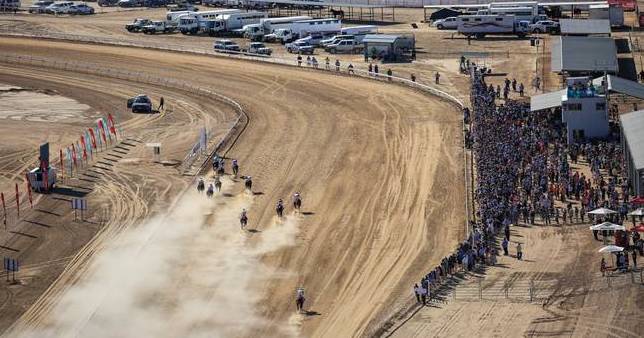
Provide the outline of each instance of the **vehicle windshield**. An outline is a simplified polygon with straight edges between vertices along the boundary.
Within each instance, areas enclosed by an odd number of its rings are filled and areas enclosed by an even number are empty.
[[[134,99],[134,103],[148,103],[150,102],[149,98],[148,98],[144,96],[138,96]]]

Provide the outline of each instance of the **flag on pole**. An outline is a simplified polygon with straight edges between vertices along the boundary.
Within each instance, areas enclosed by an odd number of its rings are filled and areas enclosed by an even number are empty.
[[[110,132],[114,134],[116,137],[116,131],[114,121],[112,116],[111,113],[108,113],[108,126],[110,130]]]
[[[76,166],[77,166],[77,158],[75,145],[72,142],[72,153],[73,165]]]
[[[26,174],[27,180],[27,188],[30,205],[30,208],[34,209],[33,208],[32,194],[31,189],[29,178],[29,175],[28,173]]]
[[[19,192],[18,183],[15,183],[15,187],[16,199],[17,208],[18,218],[20,217],[20,213],[19,215],[20,209]]]
[[[79,148],[83,150],[82,155],[83,153],[83,159],[86,160],[87,160],[87,157],[86,144],[83,136],[81,134],[80,140],[81,146],[83,147]]]
[[[98,129],[100,129],[101,134],[103,142],[104,143],[107,145],[107,141],[105,133],[105,128],[103,124],[103,122],[101,118],[100,117],[97,121],[97,125]]]
[[[63,156],[62,149],[59,149],[60,166],[61,168],[61,178],[64,179],[64,160]]]
[[[90,134],[93,148],[96,149],[97,149],[96,140],[95,136],[94,131],[92,128],[88,128],[88,130]]]
[[[89,131],[85,131],[84,135],[85,139],[85,143],[87,150],[88,154],[89,153],[91,157],[92,155],[92,145],[90,136],[88,132]]]
[[[94,132],[97,137],[96,138],[97,141],[100,148],[101,147],[102,149],[102,143],[101,134],[98,126],[96,127],[94,127]]]
[[[108,128],[108,124],[107,121],[103,116],[102,121],[106,136],[107,136],[110,143],[111,143],[111,136]]]
[[[5,218],[6,220],[6,208],[4,194],[3,192],[0,192],[0,198],[2,202],[3,212]]]

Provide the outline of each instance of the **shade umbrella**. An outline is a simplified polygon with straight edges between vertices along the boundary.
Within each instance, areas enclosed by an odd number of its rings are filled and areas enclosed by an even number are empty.
[[[640,205],[644,205],[644,197],[642,196],[641,196],[633,198],[630,202],[633,204]]]
[[[644,208],[639,208],[635,210],[628,213],[627,215],[632,216],[644,216]]]
[[[598,231],[605,230],[625,230],[625,227],[622,225],[614,224],[610,222],[603,222],[603,223],[595,225],[589,227],[589,229],[594,230],[600,230]]]
[[[621,252],[625,249],[623,247],[612,245],[609,245],[605,246],[600,249],[599,250],[600,253],[608,253]]]
[[[603,207],[601,208],[595,209],[589,212],[588,213],[588,214],[599,215],[607,215],[616,213],[617,212],[610,209],[604,208]]]
[[[630,231],[637,232],[644,232],[644,223],[640,223],[640,224],[630,229]]]

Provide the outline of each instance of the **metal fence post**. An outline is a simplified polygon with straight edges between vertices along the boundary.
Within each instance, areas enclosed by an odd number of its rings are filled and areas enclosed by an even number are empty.
[[[534,297],[534,280],[530,280],[529,292],[530,302],[532,302]]]
[[[479,295],[479,299],[482,300],[482,279],[480,276],[478,280]]]

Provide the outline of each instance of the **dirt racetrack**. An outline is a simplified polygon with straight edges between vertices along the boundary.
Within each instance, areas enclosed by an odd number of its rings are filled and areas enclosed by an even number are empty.
[[[168,275],[158,282],[146,278],[124,279],[136,285],[126,291],[122,285],[103,291],[108,295],[123,293],[137,297],[150,296],[132,292],[147,285],[165,295],[152,303],[163,310],[155,313],[161,323],[171,323],[180,316],[172,310],[178,298],[208,298],[218,313],[230,312],[231,316],[253,314],[251,318],[223,331],[226,335],[283,336],[285,332],[295,335],[336,337],[361,336],[410,297],[410,284],[455,246],[463,230],[463,184],[460,115],[449,103],[400,86],[285,67],[150,50],[0,38],[3,53],[85,62],[189,81],[195,85],[208,87],[241,103],[249,113],[250,125],[227,155],[240,161],[241,175],[253,175],[255,195],[244,194],[239,181],[225,180],[225,195],[206,205],[201,197],[187,194],[170,217],[185,225],[186,233],[169,230],[158,230],[177,241],[154,240],[146,249],[184,253],[189,261],[178,262],[179,276]],[[50,331],[57,335],[74,335],[80,333],[124,334],[117,325],[107,325],[112,302],[69,296],[65,286],[53,285],[54,292],[38,302],[27,318],[12,328],[11,334]],[[86,301],[98,315],[66,327],[50,302],[55,298],[76,306]],[[287,201],[294,191],[303,193],[303,213],[295,214],[287,207],[288,217],[282,222],[275,220],[273,206],[280,197]],[[265,267],[241,266],[254,274],[239,279],[203,280],[199,276],[215,276],[240,271],[216,259],[240,260],[254,252],[254,257],[246,262]],[[90,290],[104,276],[95,272],[112,263],[100,253],[75,288]],[[294,316],[293,291],[298,286],[306,287],[308,316]],[[238,294],[238,287],[243,290],[237,302],[245,303],[243,312],[216,301],[217,295]],[[239,233],[235,218],[242,207],[249,208],[251,233]],[[165,257],[162,253],[145,262],[152,266]],[[164,131],[169,135],[182,128],[169,124]],[[83,79],[88,75],[66,72],[65,77]],[[159,222],[150,221],[142,229],[159,228]],[[139,327],[128,334],[147,332],[148,327]],[[181,277],[199,284],[181,283]],[[279,242],[265,250],[266,243]],[[60,278],[58,284],[74,279]],[[202,287],[210,291],[204,294],[198,292]],[[111,203],[128,203],[127,198]],[[188,325],[188,334],[197,332]],[[67,269],[64,274],[78,273]],[[201,217],[202,212],[213,217]],[[122,309],[124,304],[112,304]]]

